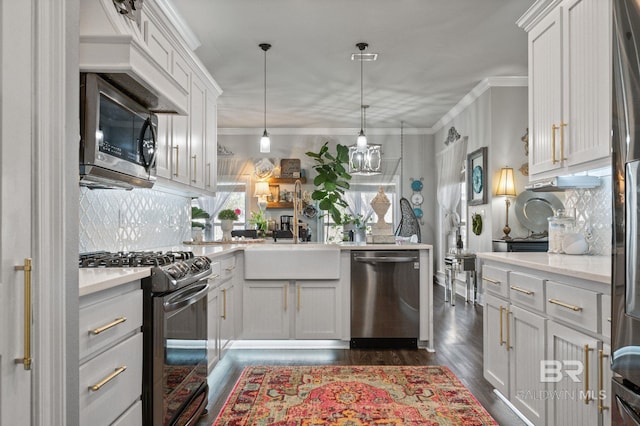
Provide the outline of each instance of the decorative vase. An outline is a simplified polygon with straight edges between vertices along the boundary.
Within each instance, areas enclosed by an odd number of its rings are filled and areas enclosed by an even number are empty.
[[[233,220],[225,219],[227,220],[221,220],[221,228],[223,232],[222,237],[222,241],[231,241],[232,239],[231,231],[233,228]]]

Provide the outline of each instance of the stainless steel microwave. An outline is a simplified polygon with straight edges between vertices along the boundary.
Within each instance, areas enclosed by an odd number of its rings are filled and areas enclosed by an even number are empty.
[[[131,189],[135,187],[151,188],[156,181],[157,127],[157,116],[127,94],[98,74],[90,73],[82,73],[80,77],[80,130],[81,134],[80,149],[80,184],[92,188],[116,188]]]

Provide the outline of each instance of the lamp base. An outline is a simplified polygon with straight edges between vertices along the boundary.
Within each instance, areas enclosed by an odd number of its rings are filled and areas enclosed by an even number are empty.
[[[510,240],[513,238],[509,236],[510,231],[511,233],[511,228],[507,225],[506,224],[504,228],[503,229],[503,233],[506,234],[502,237],[500,238],[503,240]]]

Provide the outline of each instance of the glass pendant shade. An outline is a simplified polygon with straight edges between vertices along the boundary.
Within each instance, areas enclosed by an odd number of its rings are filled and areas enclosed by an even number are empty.
[[[356,147],[357,145],[358,150],[363,151],[367,148],[367,139],[365,135],[363,130],[361,128],[361,130],[358,137],[357,138]]]
[[[266,128],[260,140],[260,152],[263,153],[270,153],[270,138],[268,134]]]
[[[362,175],[366,176],[373,175],[381,174],[381,145],[371,144],[366,145],[364,149],[360,149],[357,144],[349,147],[349,173],[353,175]]]

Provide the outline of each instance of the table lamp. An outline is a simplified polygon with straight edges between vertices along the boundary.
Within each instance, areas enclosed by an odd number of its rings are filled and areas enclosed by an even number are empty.
[[[505,240],[509,240],[512,238],[508,234],[512,231],[508,224],[510,203],[509,196],[516,196],[514,177],[513,168],[505,167],[500,170],[500,173],[496,195],[501,195],[505,196],[506,208],[506,224],[503,229],[504,235],[501,239]]]
[[[258,198],[258,202],[257,203],[260,210],[263,211],[267,208],[267,198],[270,194],[268,182],[262,181],[255,184],[255,191],[254,196]]]

